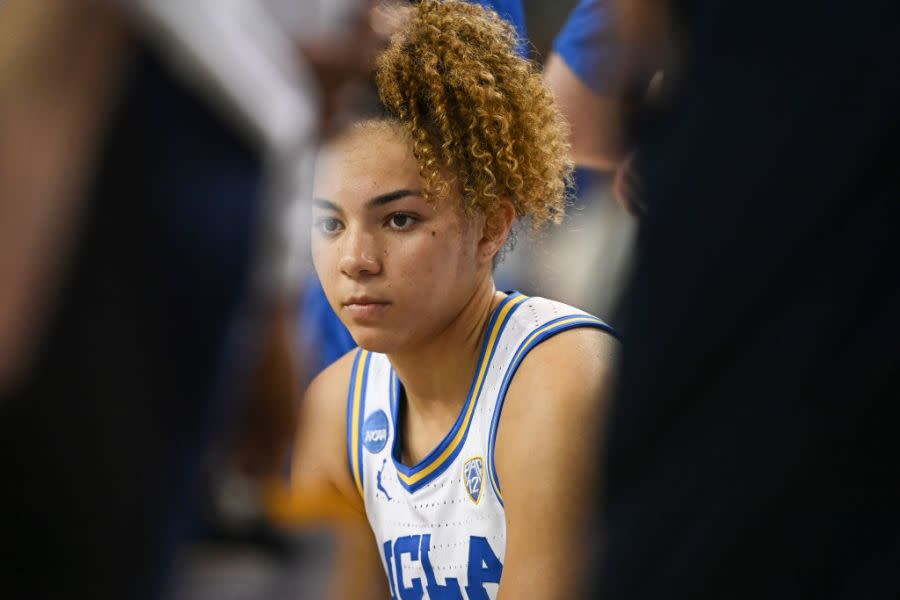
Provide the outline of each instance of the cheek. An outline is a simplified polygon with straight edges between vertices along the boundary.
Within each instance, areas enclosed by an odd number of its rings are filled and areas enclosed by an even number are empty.
[[[404,272],[412,279],[420,279],[422,288],[433,290],[439,295],[445,295],[461,285],[465,285],[473,268],[473,261],[471,250],[459,231],[430,228],[417,242],[415,247],[406,255],[414,258],[405,265]]]
[[[433,285],[430,275],[432,263],[435,259],[431,245],[426,243],[430,237],[416,235],[401,239],[389,240],[380,250],[381,257],[385,275],[382,284],[398,298],[405,297],[414,304],[421,301],[421,291],[426,290]]]
[[[311,246],[311,254],[313,266],[317,275],[323,286],[327,286],[329,281],[334,278],[336,270],[335,262],[337,249],[334,243],[329,243],[322,240],[314,240]]]

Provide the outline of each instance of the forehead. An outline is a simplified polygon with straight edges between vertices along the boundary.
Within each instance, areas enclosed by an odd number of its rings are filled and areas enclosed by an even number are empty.
[[[419,173],[419,167],[412,150],[412,143],[399,127],[388,123],[377,122],[357,125],[323,147],[319,154],[316,166],[315,185],[316,195],[336,201],[361,195],[369,197],[399,189],[422,189],[424,183]]]

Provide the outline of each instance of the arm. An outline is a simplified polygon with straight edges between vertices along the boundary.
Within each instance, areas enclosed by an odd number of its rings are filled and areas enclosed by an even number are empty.
[[[617,168],[624,156],[622,124],[624,113],[622,101],[612,95],[601,95],[585,84],[558,53],[552,52],[544,68],[544,80],[553,93],[558,106],[570,126],[571,157],[576,165],[604,171],[611,171]]]
[[[538,600],[586,597],[582,588],[591,541],[586,534],[596,511],[599,446],[606,408],[605,395],[611,370],[615,341],[608,334],[592,329],[576,329],[561,333],[536,347],[524,360],[509,389],[497,436],[495,461],[505,503],[507,527],[507,548],[498,599],[503,600],[528,597]]]
[[[350,372],[355,354],[355,349],[340,359],[320,374],[309,387],[303,400],[291,476],[291,489],[287,495],[270,494],[268,499],[271,512],[279,521],[310,526],[331,525],[336,545],[333,561],[329,597],[334,598],[384,599],[390,596],[374,538],[365,517],[365,507],[350,474],[347,455],[347,390]]]
[[[355,350],[345,355],[315,378],[307,390],[302,404],[291,476],[291,490],[297,495],[330,493],[340,497],[347,507],[358,515],[365,515],[363,501],[355,487],[348,468],[346,422],[347,388]]]
[[[579,166],[608,171],[616,169],[623,157],[623,121],[625,104],[622,97],[625,72],[625,58],[616,11],[609,0],[579,0],[555,40],[552,52],[545,66],[544,81],[553,93],[561,111],[571,126],[570,142],[573,161]]]

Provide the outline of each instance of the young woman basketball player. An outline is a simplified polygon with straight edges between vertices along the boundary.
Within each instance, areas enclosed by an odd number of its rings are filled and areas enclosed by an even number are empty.
[[[329,302],[360,346],[323,372],[307,390],[293,482],[298,491],[331,485],[369,520],[394,598],[579,598],[580,571],[587,551],[584,530],[593,510],[598,434],[602,430],[603,394],[615,343],[603,321],[558,302],[495,289],[491,269],[517,218],[529,218],[535,227],[561,220],[569,172],[565,129],[537,70],[516,55],[514,33],[495,14],[463,2],[426,0],[418,4],[378,64],[376,79],[385,114],[353,124],[323,151],[315,181],[313,259]]]

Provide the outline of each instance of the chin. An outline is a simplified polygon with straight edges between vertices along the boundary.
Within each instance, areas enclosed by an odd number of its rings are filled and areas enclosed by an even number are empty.
[[[356,344],[360,347],[371,352],[381,353],[386,354],[396,352],[402,345],[395,335],[388,332],[369,329],[351,329],[350,332]]]

